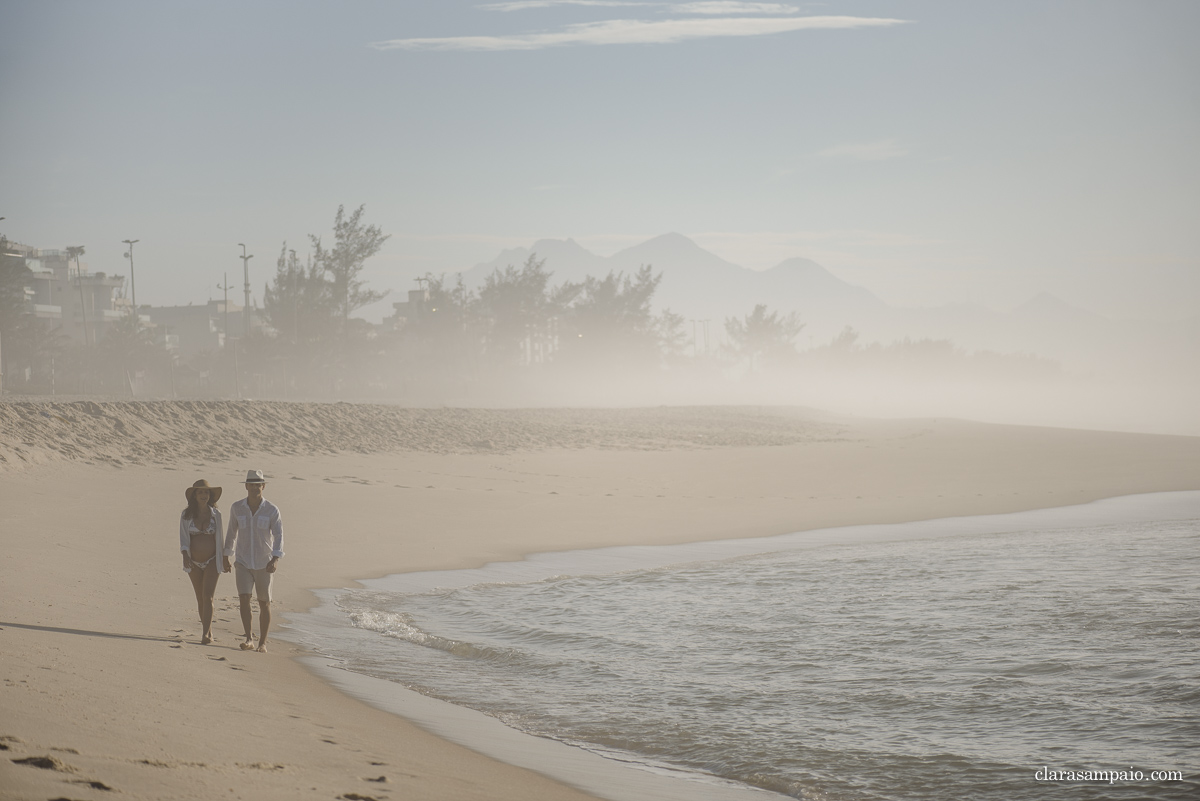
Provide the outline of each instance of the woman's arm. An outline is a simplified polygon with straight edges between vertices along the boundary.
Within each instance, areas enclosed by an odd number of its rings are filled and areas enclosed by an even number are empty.
[[[189,553],[190,549],[190,535],[188,529],[190,521],[184,518],[183,514],[181,511],[180,522],[180,550],[182,551],[183,565],[183,569],[186,571],[190,570],[191,562]]]

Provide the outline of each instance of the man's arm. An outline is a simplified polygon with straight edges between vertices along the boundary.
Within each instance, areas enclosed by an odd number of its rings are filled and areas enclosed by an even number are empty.
[[[230,558],[234,555],[234,548],[238,535],[238,518],[231,505],[230,512],[230,517],[224,542],[222,561],[225,572],[231,572]]]
[[[283,548],[283,535],[281,515],[276,507],[276,513],[271,523],[272,541],[272,557],[267,567],[269,572],[274,572],[276,561],[284,556]]]

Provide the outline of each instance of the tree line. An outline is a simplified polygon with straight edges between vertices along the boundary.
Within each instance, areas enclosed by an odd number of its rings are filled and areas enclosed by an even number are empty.
[[[304,258],[283,241],[273,275],[264,287],[260,323],[250,334],[182,361],[166,347],[165,340],[132,313],[109,327],[103,337],[73,344],[47,321],[34,318],[24,296],[30,273],[22,258],[4,248],[0,274],[0,347],[6,368],[6,391],[230,397],[389,398],[404,402],[485,401],[507,391],[547,389],[562,384],[601,386],[615,381],[659,381],[677,371],[706,371],[712,380],[834,364],[866,366],[900,361],[962,365],[962,354],[948,342],[861,347],[849,329],[827,346],[799,353],[794,341],[804,327],[797,314],[773,311],[761,303],[746,315],[724,319],[725,343],[703,359],[689,358],[683,316],[668,309],[655,312],[653,300],[663,276],[647,264],[630,274],[615,272],[554,284],[552,270],[533,253],[522,265],[496,269],[475,289],[462,280],[427,274],[382,327],[353,315],[388,294],[368,287],[361,274],[368,260],[377,255],[390,236],[365,221],[365,206],[350,211],[338,206],[330,240],[310,234]],[[75,246],[69,251],[76,264],[85,249]]]

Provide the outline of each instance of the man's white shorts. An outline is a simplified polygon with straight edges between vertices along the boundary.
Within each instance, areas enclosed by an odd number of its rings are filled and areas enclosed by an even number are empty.
[[[236,587],[239,595],[249,595],[253,590],[259,601],[272,601],[271,588],[273,574],[265,568],[255,570],[247,567],[239,562],[235,562],[234,567]]]

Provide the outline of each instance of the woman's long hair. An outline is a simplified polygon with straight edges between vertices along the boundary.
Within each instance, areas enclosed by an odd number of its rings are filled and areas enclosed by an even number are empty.
[[[183,510],[182,515],[183,519],[188,520],[194,520],[199,511],[199,505],[196,497],[196,493],[193,493],[187,507]],[[207,506],[216,509],[216,504],[212,499],[212,493],[210,489],[210,498]]]

